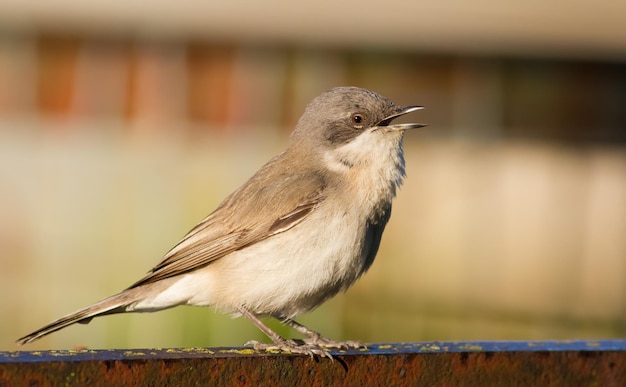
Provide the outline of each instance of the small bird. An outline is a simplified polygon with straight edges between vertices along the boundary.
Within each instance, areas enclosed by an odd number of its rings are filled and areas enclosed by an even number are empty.
[[[217,208],[184,236],[148,274],[123,291],[59,319],[17,340],[19,344],[28,343],[75,323],[88,323],[93,317],[126,312],[152,312],[181,305],[210,306],[222,312],[247,318],[272,340],[273,344],[250,341],[245,344],[260,350],[273,350],[330,357],[329,348],[356,348],[363,345],[353,341],[340,342],[331,340],[295,321],[296,316],[313,309],[340,292],[348,289],[373,263],[386,225],[391,215],[392,200],[406,175],[402,141],[405,130],[426,126],[418,123],[391,124],[395,118],[423,108],[419,106],[398,106],[377,93],[357,87],[337,87],[318,96],[307,106],[291,135],[287,149],[270,160],[243,185],[226,198]],[[274,317],[306,337],[302,340],[285,339],[264,324],[260,317]]]

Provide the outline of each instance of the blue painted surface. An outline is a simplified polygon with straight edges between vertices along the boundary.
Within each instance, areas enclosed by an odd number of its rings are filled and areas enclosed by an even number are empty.
[[[443,353],[484,352],[536,352],[547,351],[578,352],[582,351],[619,352],[626,351],[626,338],[617,340],[577,340],[555,341],[496,341],[458,342],[426,342],[404,343],[385,343],[369,344],[367,349],[335,350],[330,351],[334,355],[374,355],[397,354]],[[66,350],[32,351],[0,352],[0,363],[18,363],[31,362],[108,360],[171,359],[207,357],[260,356],[273,356],[277,354],[258,352],[246,347],[233,347],[231,348],[188,348],[154,349],[102,350]]]
[[[486,341],[464,342],[434,342],[412,343],[375,344],[369,348],[370,352],[377,353],[397,353],[398,351],[405,352],[428,353],[457,352],[518,352],[522,351],[526,352],[549,351],[626,351],[626,339],[612,340],[576,340],[542,341]]]

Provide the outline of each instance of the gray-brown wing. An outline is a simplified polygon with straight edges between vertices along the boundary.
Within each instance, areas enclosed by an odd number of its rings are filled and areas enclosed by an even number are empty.
[[[255,177],[228,197],[219,207],[185,235],[182,240],[167,253],[161,262],[150,271],[145,277],[133,284],[131,288],[189,272],[202,267],[235,251],[249,246],[293,227],[306,218],[324,198],[325,185],[321,177],[315,174],[294,174],[276,177],[271,184]],[[249,200],[239,200],[244,197]]]

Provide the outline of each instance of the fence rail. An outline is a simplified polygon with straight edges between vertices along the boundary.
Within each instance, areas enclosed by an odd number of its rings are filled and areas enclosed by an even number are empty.
[[[49,351],[0,352],[0,386],[95,385],[213,385],[334,385],[338,386],[373,385],[401,386],[406,385],[545,385],[587,385],[610,386],[626,385],[626,340],[601,340],[595,341],[489,342],[440,342],[373,344],[366,350],[333,351],[334,360],[297,355],[262,353],[246,348],[211,348]]]

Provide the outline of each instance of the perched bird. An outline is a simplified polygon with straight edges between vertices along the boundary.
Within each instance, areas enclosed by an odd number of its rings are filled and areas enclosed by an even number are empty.
[[[151,312],[180,305],[211,306],[223,312],[247,318],[269,337],[274,343],[247,342],[258,349],[274,349],[311,355],[330,356],[328,348],[359,347],[358,342],[335,342],[294,321],[295,317],[318,306],[341,291],[348,289],[371,265],[376,255],[384,228],[390,217],[393,198],[406,175],[402,141],[404,130],[426,126],[418,123],[391,124],[395,118],[423,107],[417,106],[400,107],[379,94],[358,87],[338,87],[321,94],[308,105],[291,135],[287,149],[269,161],[242,186],[225,199],[216,209],[183,237],[148,274],[123,291],[85,308],[65,316],[17,340],[21,344],[29,343],[74,323],[87,323],[96,316],[129,312]],[[259,317],[274,317],[304,335],[304,341],[284,339],[264,324]]]

